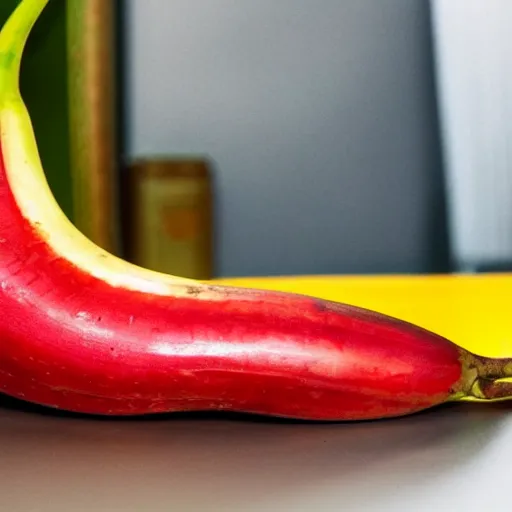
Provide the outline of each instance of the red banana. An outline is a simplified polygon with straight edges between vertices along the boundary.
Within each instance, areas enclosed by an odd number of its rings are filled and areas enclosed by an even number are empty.
[[[353,420],[401,416],[450,401],[463,400],[488,401],[508,398],[512,387],[502,379],[512,374],[510,360],[488,359],[467,352],[446,339],[402,321],[359,308],[300,295],[213,285],[152,272],[135,266],[101,250],[81,234],[61,212],[45,180],[29,115],[19,93],[18,76],[24,45],[32,27],[48,0],[22,0],[0,33],[0,391],[23,400],[69,411],[110,415],[133,415],[173,411],[226,410],[312,420]]]

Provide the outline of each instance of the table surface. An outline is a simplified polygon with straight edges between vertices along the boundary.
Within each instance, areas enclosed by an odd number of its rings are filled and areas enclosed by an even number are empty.
[[[510,462],[512,458],[512,414],[502,405],[470,407],[466,405],[448,407],[397,420],[351,424],[319,425],[197,418],[136,421],[104,421],[51,417],[5,409],[0,410],[0,510],[12,512],[81,512],[256,511],[365,511],[392,512],[445,510],[470,512],[483,510],[510,511]]]
[[[12,512],[111,511],[285,511],[438,511],[510,510],[510,462],[512,458],[512,404],[454,404],[405,418],[373,422],[322,424],[273,421],[253,418],[199,415],[130,420],[98,420],[44,412],[0,398],[0,509]],[[512,277],[480,279],[396,278],[369,279],[311,278],[276,280],[242,280],[244,284],[299,291],[381,309],[426,324],[488,352],[512,352],[510,303]]]

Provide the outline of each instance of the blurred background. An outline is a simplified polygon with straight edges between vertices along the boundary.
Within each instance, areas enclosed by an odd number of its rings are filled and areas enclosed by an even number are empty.
[[[507,30],[512,24],[512,4],[507,0],[123,0],[52,0],[37,24],[29,42],[22,69],[22,91],[31,112],[47,175],[58,202],[74,223],[98,244],[136,263],[157,270],[197,278],[305,274],[361,274],[512,271],[512,156],[511,149],[512,79],[508,72],[512,49]],[[19,0],[1,0],[0,13],[3,22]]]

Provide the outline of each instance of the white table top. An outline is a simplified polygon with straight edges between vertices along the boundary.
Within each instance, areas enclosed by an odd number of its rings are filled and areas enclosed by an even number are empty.
[[[490,405],[456,405],[402,419],[354,424],[306,424],[259,422],[242,419],[182,418],[136,421],[91,420],[50,416],[0,407],[0,510],[13,512],[152,511],[342,511],[510,511],[512,491],[512,404]]]

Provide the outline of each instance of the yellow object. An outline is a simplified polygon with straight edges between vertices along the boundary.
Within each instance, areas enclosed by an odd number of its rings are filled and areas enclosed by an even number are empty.
[[[478,354],[490,357],[512,357],[512,274],[481,274],[475,275],[410,276],[318,276],[264,277],[217,279],[215,283],[302,293],[364,307],[414,323],[446,337],[455,343]]]

